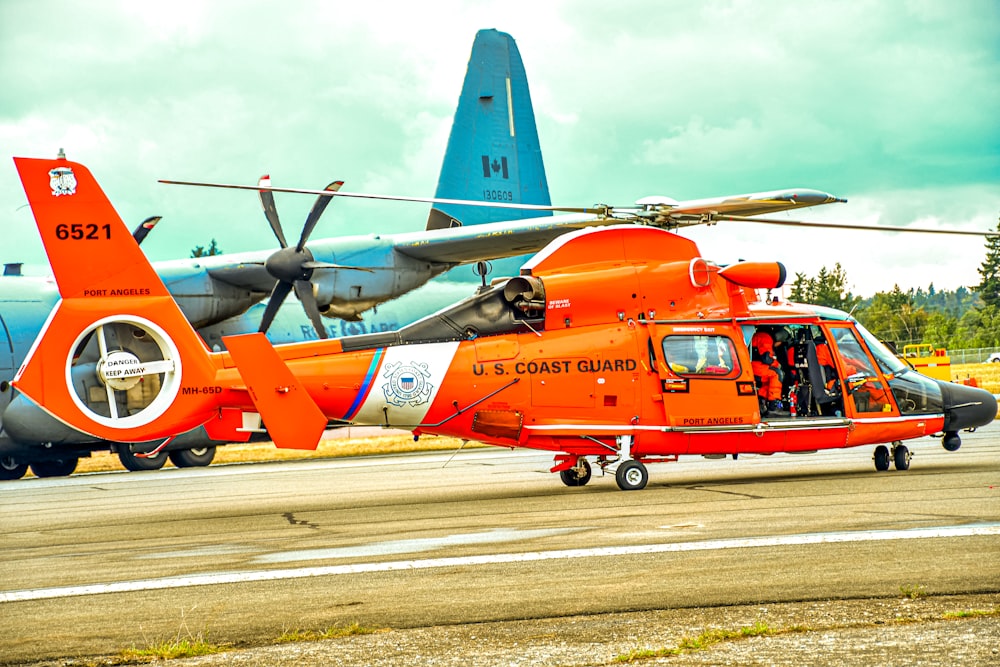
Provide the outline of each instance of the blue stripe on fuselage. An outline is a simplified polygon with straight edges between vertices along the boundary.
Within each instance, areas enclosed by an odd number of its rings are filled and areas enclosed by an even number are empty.
[[[344,421],[349,421],[354,418],[370,391],[373,379],[377,373],[384,355],[385,348],[377,348],[365,377],[356,397],[343,418]]]

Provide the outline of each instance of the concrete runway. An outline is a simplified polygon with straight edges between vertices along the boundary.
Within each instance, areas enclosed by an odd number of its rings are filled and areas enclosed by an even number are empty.
[[[548,469],[552,458],[535,452],[488,449],[461,452],[444,468],[450,453],[221,466],[140,473],[106,473],[0,483],[0,663],[84,655],[100,655],[180,637],[207,636],[214,644],[263,644],[292,629],[319,629],[346,623],[398,628],[628,611],[792,601],[899,596],[902,587],[921,587],[928,595],[1000,591],[1000,425],[963,436],[962,450],[949,454],[932,438],[909,443],[914,455],[910,471],[875,473],[869,447],[798,456],[742,457],[737,462],[686,458],[679,463],[650,466],[650,486],[639,492],[620,492],[611,476],[596,475],[587,487],[567,489]]]

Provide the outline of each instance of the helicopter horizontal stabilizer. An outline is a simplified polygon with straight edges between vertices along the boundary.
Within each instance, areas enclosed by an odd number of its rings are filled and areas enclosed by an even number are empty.
[[[283,448],[315,450],[328,421],[309,394],[276,352],[264,334],[255,333],[224,338],[226,346],[276,447]]]

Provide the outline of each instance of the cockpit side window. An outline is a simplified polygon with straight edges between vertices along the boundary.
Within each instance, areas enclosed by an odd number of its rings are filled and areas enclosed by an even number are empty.
[[[878,413],[891,412],[893,407],[889,391],[884,387],[874,366],[852,327],[830,327],[830,333],[839,355],[844,372],[845,391],[853,400],[856,413]]]

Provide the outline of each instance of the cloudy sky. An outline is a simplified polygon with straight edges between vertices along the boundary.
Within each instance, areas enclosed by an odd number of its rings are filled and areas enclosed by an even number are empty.
[[[91,168],[129,226],[152,214],[165,218],[144,246],[153,260],[180,257],[215,238],[224,251],[263,249],[276,245],[253,194],[158,185],[157,178],[251,183],[268,172],[276,185],[319,188],[335,178],[346,180],[345,190],[431,197],[474,36],[480,28],[497,28],[515,36],[527,70],[553,202],[561,205],[628,204],[651,193],[686,199],[790,187],[813,187],[850,199],[848,203],[798,213],[809,219],[984,230],[996,228],[1000,205],[1000,4],[994,0],[821,2],[536,0],[401,2],[133,1],[0,0],[0,189],[1,261],[45,262],[10,156],[54,157],[59,148]],[[980,238],[788,230],[768,226],[725,223],[689,232],[707,257],[723,264],[740,258],[783,260],[791,273],[813,274],[840,261],[855,293],[866,295],[893,287],[976,285],[985,250]],[[422,229],[426,205],[340,201],[329,208],[316,236]],[[288,236],[294,236],[312,202],[292,195],[277,196]]]

